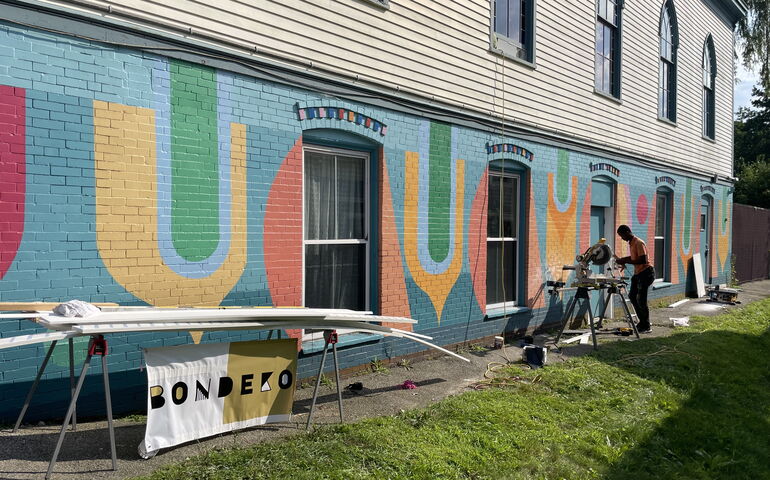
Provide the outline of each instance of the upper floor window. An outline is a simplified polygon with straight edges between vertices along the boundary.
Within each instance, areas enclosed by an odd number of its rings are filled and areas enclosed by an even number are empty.
[[[704,137],[714,140],[715,136],[715,88],[716,66],[713,41],[710,34],[704,43],[703,52],[702,73],[703,95],[702,109],[703,121],[702,132]]]
[[[674,6],[672,0],[667,0],[664,4],[661,12],[660,27],[660,41],[659,90],[658,109],[659,117],[674,122],[676,121],[676,59],[678,43],[678,34]]]
[[[493,10],[492,15],[493,19],[492,40],[493,50],[499,53],[528,62],[534,62],[534,8],[535,0],[493,0],[492,5]]]
[[[621,14],[623,6],[623,0],[597,0],[596,19],[595,77],[595,90],[620,99],[621,20]]]

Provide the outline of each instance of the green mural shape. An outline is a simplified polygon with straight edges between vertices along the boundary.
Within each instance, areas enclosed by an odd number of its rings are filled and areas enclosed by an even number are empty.
[[[216,250],[219,239],[219,193],[216,76],[214,69],[174,61],[170,63],[171,92],[171,155],[172,177],[172,240],[178,255],[189,261],[200,261],[206,259]]]
[[[77,370],[82,367],[82,364],[85,360],[90,337],[83,336],[85,337],[77,337],[73,338],[73,353],[75,369],[78,374]],[[50,362],[56,366],[65,367],[69,367],[69,349],[68,340],[62,340],[57,342],[56,346],[51,356]],[[46,352],[50,348],[51,342],[45,342],[45,348]]]
[[[563,205],[567,203],[569,192],[569,152],[562,150],[558,150],[557,178],[556,180],[557,186],[557,197],[559,202]]]
[[[429,205],[428,240],[429,252],[433,260],[437,262],[443,261],[449,253],[450,213],[450,200],[452,176],[451,171],[451,128],[448,124],[431,123],[430,134],[429,167]]]

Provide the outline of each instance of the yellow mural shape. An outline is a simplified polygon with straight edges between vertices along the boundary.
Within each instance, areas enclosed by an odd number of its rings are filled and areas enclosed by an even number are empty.
[[[618,184],[616,197],[617,201],[616,212],[616,221],[615,225],[618,226],[625,224],[632,228],[632,218],[630,194],[628,185]],[[622,241],[616,236],[615,243],[616,254],[620,257],[630,256],[630,250],[628,242]],[[636,232],[637,236],[641,237],[641,232]],[[613,231],[612,235],[617,235]],[[650,249],[649,244],[646,248]]]
[[[715,223],[715,230],[717,233],[717,246],[719,257],[719,262],[721,265],[721,270],[724,271],[727,261],[729,250],[730,221],[728,217],[722,217],[723,213],[723,202],[719,199],[714,221]],[[730,202],[727,200],[725,208],[728,213],[732,211]]]
[[[203,278],[186,278],[176,273],[164,263],[158,245],[157,175],[155,114],[153,110],[94,100],[94,136],[96,191],[96,231],[98,249],[106,267],[117,283],[140,299],[154,306],[177,306],[218,305],[238,281],[245,268],[247,223],[246,208],[246,126],[241,124],[231,123],[231,230],[230,249],[221,266],[212,274]]]
[[[552,279],[561,278],[563,273],[562,266],[567,265],[573,265],[575,261],[576,251],[577,225],[577,202],[578,180],[576,176],[572,177],[571,199],[568,208],[563,212],[558,211],[554,198],[554,173],[548,173],[548,203],[546,224],[547,228],[546,239],[546,261],[548,270]]]
[[[405,190],[407,194],[404,201],[404,243],[406,262],[412,276],[417,285],[428,295],[435,308],[438,322],[440,323],[445,302],[461,271],[463,255],[464,162],[461,158],[457,160],[456,173],[455,226],[453,249],[451,253],[452,260],[444,273],[436,274],[428,273],[422,268],[418,253],[418,194],[420,188],[419,181],[419,154],[415,152],[406,152],[406,161]],[[423,234],[427,235],[427,223],[423,229]]]

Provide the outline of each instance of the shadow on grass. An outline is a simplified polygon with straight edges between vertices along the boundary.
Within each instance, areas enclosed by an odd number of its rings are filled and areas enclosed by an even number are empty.
[[[727,330],[709,330],[701,333],[685,331],[666,338],[646,339],[631,343],[622,342],[601,347],[595,358],[648,380],[658,382],[689,396],[678,408],[666,416],[652,432],[625,452],[609,469],[604,477],[609,480],[657,478],[747,479],[770,478],[770,328],[758,335],[742,334]]]

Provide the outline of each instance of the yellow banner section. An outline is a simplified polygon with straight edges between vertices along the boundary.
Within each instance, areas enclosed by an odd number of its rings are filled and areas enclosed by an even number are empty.
[[[223,413],[223,424],[246,421],[251,419],[277,415],[291,415],[296,376],[297,339],[281,339],[274,340],[231,343],[228,358],[227,375],[233,382],[233,393],[225,397]]]

